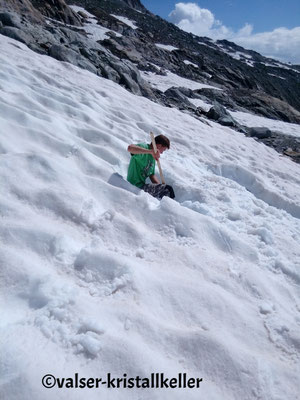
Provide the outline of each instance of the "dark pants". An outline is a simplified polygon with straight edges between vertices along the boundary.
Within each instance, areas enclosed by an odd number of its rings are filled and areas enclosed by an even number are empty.
[[[162,198],[165,196],[167,196],[173,199],[175,198],[174,190],[173,189],[170,185],[162,184],[145,184],[142,188],[144,191],[148,193],[154,197],[161,199]]]

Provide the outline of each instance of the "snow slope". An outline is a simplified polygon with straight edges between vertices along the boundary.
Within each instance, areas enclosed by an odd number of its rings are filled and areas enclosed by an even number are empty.
[[[169,71],[165,71],[166,75],[159,75],[153,72],[140,71],[141,76],[152,86],[164,92],[168,89],[172,87],[185,87],[194,90],[205,88],[209,89],[222,90],[213,86],[189,80],[181,77]],[[156,66],[159,72],[160,68]]]
[[[239,123],[244,124],[249,127],[265,127],[270,129],[274,131],[279,131],[280,133],[297,137],[300,137],[300,126],[296,124],[288,123],[282,121],[278,121],[270,119],[264,117],[256,116],[251,114],[238,111],[234,112],[229,112]]]
[[[1,398],[18,400],[63,399],[205,399],[210,400],[299,399],[300,319],[299,166],[271,149],[230,129],[211,122],[204,123],[175,109],[170,109],[133,95],[112,82],[70,65],[32,52],[18,42],[0,35],[0,124],[0,195],[1,335],[0,388]],[[148,140],[151,129],[155,134],[164,133],[171,139],[171,149],[161,159],[166,181],[174,186],[177,201],[165,198],[160,202],[143,192],[134,193],[112,183],[116,172],[125,176],[129,160],[127,144]],[[117,376],[148,376],[153,372],[162,372],[171,377],[181,373],[203,378],[200,389],[99,389],[43,388],[41,381],[45,374],[68,378],[76,373],[85,378],[104,376],[109,372]]]

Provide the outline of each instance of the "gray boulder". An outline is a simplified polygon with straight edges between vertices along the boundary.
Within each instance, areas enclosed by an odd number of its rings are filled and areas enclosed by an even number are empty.
[[[272,133],[270,129],[263,127],[253,127],[249,129],[249,134],[251,137],[255,137],[259,139],[266,139],[271,137],[272,135]]]
[[[32,40],[32,36],[18,28],[10,26],[5,26],[1,28],[0,29],[0,33],[6,36],[21,42],[27,45],[29,45]]]
[[[209,111],[207,113],[207,117],[210,119],[217,121],[224,117],[230,116],[229,115],[229,114],[225,108],[225,107],[217,103],[215,103],[215,105],[211,107]]]
[[[81,54],[67,47],[62,45],[55,44],[50,47],[49,51],[49,55],[54,58],[60,61],[64,61],[88,70],[93,73],[97,73],[97,68],[84,57],[80,55]]]
[[[172,104],[176,104],[181,108],[189,108],[195,110],[196,110],[196,108],[188,99],[185,93],[187,93],[186,90],[179,87],[171,87],[164,92],[164,95],[170,100]]]
[[[60,61],[66,61],[75,64],[77,63],[78,53],[73,50],[62,45],[55,44],[50,47],[49,51],[49,55],[54,58]]]
[[[20,29],[22,27],[21,23],[21,19],[19,15],[15,12],[3,11],[5,12],[0,12],[0,21],[2,22],[3,26],[11,27],[15,27]]]
[[[49,18],[68,24],[77,26],[81,26],[81,20],[80,16],[76,13],[66,4],[64,0],[30,0],[35,9],[40,11],[40,13]]]
[[[230,116],[227,115],[227,116],[222,117],[218,119],[218,123],[219,123],[224,126],[235,127],[237,125],[235,120]]]
[[[214,120],[220,124],[224,126],[227,126],[232,127],[241,132],[245,133],[245,129],[236,121],[235,120],[226,109],[226,108],[221,105],[217,103],[215,103],[206,114],[207,118]]]

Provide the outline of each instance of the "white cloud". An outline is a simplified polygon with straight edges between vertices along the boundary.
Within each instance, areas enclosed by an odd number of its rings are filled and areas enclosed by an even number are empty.
[[[186,31],[191,32],[197,35],[202,36],[208,36],[207,33],[210,33],[210,37],[217,39],[221,38],[222,35],[230,35],[230,30],[226,27],[219,21],[215,19],[214,15],[208,9],[204,9],[200,8],[197,4],[193,3],[177,3],[174,10],[169,14],[170,20],[180,28]]]
[[[206,28],[210,29],[214,22],[214,16],[209,10],[205,9],[201,9],[197,4],[193,3],[177,3],[175,6],[175,10],[172,11],[169,16],[175,23],[180,23],[183,21],[187,21],[193,24],[204,24]]]
[[[300,27],[289,29],[283,27],[272,30],[274,31],[242,36],[236,38],[232,38],[233,41],[246,48],[252,49],[266,56],[278,59],[282,61],[295,63],[296,64],[300,64]]]
[[[253,30],[253,26],[250,24],[246,23],[243,28],[240,29],[237,33],[236,35],[235,33],[235,37],[249,37],[251,35]]]
[[[282,61],[300,64],[300,27],[289,29],[283,27],[274,29],[273,31],[253,34],[253,25],[246,23],[240,30],[235,31],[229,27],[223,25],[221,21],[217,20],[214,15],[210,10],[199,7],[196,3],[177,3],[174,10],[169,14],[170,20],[180,28],[188,32],[191,32],[199,36],[206,36],[216,40],[219,39],[226,39],[234,42],[248,49],[254,50],[266,56],[281,60]]]

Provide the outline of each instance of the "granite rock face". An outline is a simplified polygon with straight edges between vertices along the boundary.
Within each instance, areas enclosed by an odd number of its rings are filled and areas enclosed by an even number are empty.
[[[45,16],[60,21],[64,23],[73,25],[77,26],[81,26],[81,18],[66,4],[64,0],[31,0],[33,7],[41,12]]]
[[[15,13],[36,23],[42,23],[44,22],[44,18],[42,14],[35,8],[30,0],[0,0],[0,11],[6,11]]]

